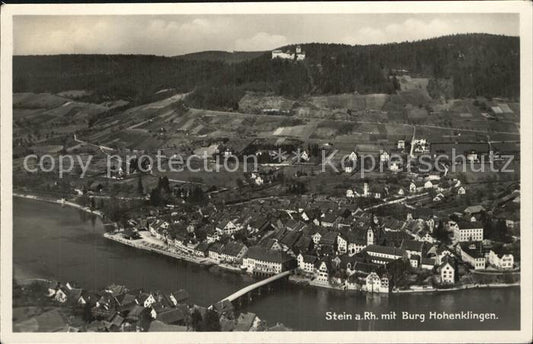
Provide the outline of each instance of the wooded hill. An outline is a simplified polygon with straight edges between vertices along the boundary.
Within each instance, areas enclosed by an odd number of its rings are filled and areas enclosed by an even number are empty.
[[[499,96],[514,98],[519,97],[520,81],[520,59],[519,38],[484,34],[461,34],[419,41],[379,45],[356,46],[312,43],[300,45],[306,53],[306,61],[271,60],[270,52],[234,55],[233,60],[220,52],[206,52],[175,57],[167,57],[143,55],[67,55],[45,56],[15,56],[13,60],[14,92],[57,92],[76,89],[85,89],[95,92],[89,100],[126,99],[138,104],[151,101],[158,90],[173,89],[177,92],[193,92],[186,100],[191,106],[216,109],[237,109],[237,103],[246,91],[266,91],[292,98],[308,94],[332,94],[352,92],[367,93],[393,93],[397,88],[391,75],[406,72],[410,75],[452,80],[454,97]],[[282,47],[291,50],[295,46]]]
[[[262,55],[266,53],[265,51],[235,51],[231,52],[223,51],[201,51],[203,52],[191,53],[183,55],[175,56],[176,59],[188,60],[209,61],[218,61],[228,63],[237,63],[252,59]]]

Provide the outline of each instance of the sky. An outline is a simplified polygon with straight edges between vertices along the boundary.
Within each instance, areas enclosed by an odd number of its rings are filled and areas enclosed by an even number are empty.
[[[375,44],[418,40],[459,33],[486,33],[519,36],[518,14],[464,14],[279,14],[251,15],[247,14],[231,15],[140,15],[105,16],[17,16],[13,17],[14,55],[73,54],[147,54],[171,56],[207,50],[242,51],[256,51],[271,50],[287,44],[318,42],[322,43]]]

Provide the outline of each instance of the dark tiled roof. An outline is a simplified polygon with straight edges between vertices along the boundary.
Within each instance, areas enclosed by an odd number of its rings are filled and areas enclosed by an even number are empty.
[[[387,254],[399,256],[403,256],[405,253],[405,251],[401,249],[393,247],[387,246],[371,245],[366,247],[365,251],[368,252],[373,252]]]
[[[367,231],[365,230],[354,230],[352,231],[344,231],[340,233],[340,236],[344,239],[349,243],[362,244],[366,244],[367,242]]]
[[[412,238],[409,234],[404,231],[400,230],[401,231],[384,231],[384,236],[385,240],[387,243],[391,243],[396,245],[400,245],[404,240],[409,240]]]
[[[306,235],[302,235],[299,239],[295,244],[294,247],[301,251],[305,251],[309,249],[311,245],[312,241],[312,239],[310,236]]]
[[[422,252],[424,247],[424,242],[420,241],[412,240],[404,240],[401,246],[401,248],[405,250]]]
[[[174,324],[184,320],[186,316],[180,308],[172,308],[172,309],[162,312],[157,315],[157,320],[164,322],[162,323],[170,324]]]
[[[223,252],[223,244],[221,243],[215,243],[209,248],[209,252],[212,252],[219,253]]]
[[[251,328],[256,317],[257,316],[253,313],[249,312],[250,313],[241,313],[238,318],[237,320],[237,324],[234,329],[234,331],[247,331]]]
[[[245,245],[241,243],[235,242],[229,242],[224,245],[224,246],[222,250],[222,253],[230,256],[236,257],[245,247]]]
[[[356,262],[354,266],[350,269],[358,272],[369,273],[374,272],[378,270],[380,266],[378,264],[361,262]]]
[[[461,250],[468,254],[469,255],[474,258],[482,258],[484,257],[483,248],[482,242],[462,242],[464,243],[460,243]]]
[[[247,252],[246,257],[257,260],[271,262],[280,263],[284,263],[293,259],[290,256],[284,252],[276,250],[269,250],[258,246],[254,246],[249,248]]]
[[[204,252],[208,251],[209,247],[209,244],[206,242],[201,242],[196,248],[195,250],[197,251]]]
[[[288,233],[281,239],[281,243],[291,248],[294,246],[300,237],[301,236],[301,232],[297,232],[293,231]]]
[[[433,265],[435,264],[435,260],[432,258],[421,258],[421,264],[428,265]]]
[[[177,290],[179,291],[172,292],[172,294],[178,303],[186,301],[188,298],[189,300],[189,294],[186,290],[182,289]]]
[[[309,263],[314,264],[317,260],[318,258],[316,256],[310,255],[303,255],[303,260],[305,263]]]
[[[338,234],[338,233],[334,231],[330,231],[321,236],[320,240],[320,244],[323,245],[334,245],[336,241]]]
[[[458,221],[457,223],[460,229],[476,229],[483,228],[483,224],[481,222],[477,221],[472,221],[474,222],[468,221]]]

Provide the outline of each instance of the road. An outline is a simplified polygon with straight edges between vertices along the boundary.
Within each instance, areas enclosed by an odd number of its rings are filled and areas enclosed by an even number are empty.
[[[414,158],[414,154],[413,153],[414,149],[414,145],[413,143],[415,142],[416,130],[416,126],[413,126],[413,132],[410,148],[410,155],[413,159]]]
[[[74,134],[73,137],[75,142],[77,142],[81,144],[90,145],[99,148],[103,153],[107,153],[103,151],[105,150],[112,151],[115,151],[115,149],[101,145],[94,144],[89,142],[78,139],[76,134]]]
[[[426,192],[424,193],[418,194],[404,197],[402,198],[396,199],[382,203],[363,209],[363,211],[367,211],[373,209],[374,209],[387,205],[391,204],[400,203],[404,201],[412,199],[421,197],[429,194]]]

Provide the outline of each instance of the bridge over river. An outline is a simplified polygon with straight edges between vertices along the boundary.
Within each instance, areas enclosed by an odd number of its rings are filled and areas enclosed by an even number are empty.
[[[222,303],[227,301],[232,302],[249,293],[264,286],[274,282],[288,276],[292,273],[292,269],[288,271],[285,271],[272,276],[247,286],[222,299],[218,302]]]

